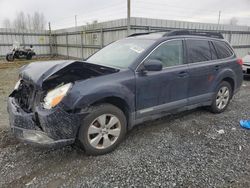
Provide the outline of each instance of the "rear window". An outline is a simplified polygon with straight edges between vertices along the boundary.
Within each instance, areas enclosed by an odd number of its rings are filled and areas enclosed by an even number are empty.
[[[209,42],[205,40],[197,40],[190,39],[186,40],[186,41],[188,53],[188,63],[192,63],[206,61],[212,60],[215,57],[212,57],[212,54],[211,54]]]
[[[217,41],[213,41],[213,43],[217,52],[218,58],[221,59],[229,57],[233,55],[233,53],[230,49],[226,43],[227,42]]]

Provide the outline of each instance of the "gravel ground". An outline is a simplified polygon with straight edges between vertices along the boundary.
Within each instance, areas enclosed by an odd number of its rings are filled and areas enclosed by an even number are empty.
[[[250,98],[250,81],[245,80],[240,92],[235,96],[228,109],[222,114],[212,114],[203,109],[198,109],[166,117],[160,120],[139,125],[129,132],[123,143],[113,152],[109,154],[95,157],[87,156],[80,150],[70,146],[55,150],[41,149],[20,143],[13,138],[9,133],[7,128],[8,124],[8,117],[6,111],[6,98],[12,89],[17,78],[17,68],[7,68],[1,69],[0,65],[0,183],[0,187],[129,187],[160,187],[250,187],[250,131],[240,128],[239,123],[240,119],[249,118],[250,114],[250,108],[249,104]]]

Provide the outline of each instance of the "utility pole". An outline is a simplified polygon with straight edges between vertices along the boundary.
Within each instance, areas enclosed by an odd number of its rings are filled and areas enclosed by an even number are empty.
[[[75,27],[77,27],[77,15],[75,15]]]
[[[127,35],[130,35],[130,31],[131,27],[130,23],[131,11],[131,1],[129,0],[127,0]]]
[[[220,21],[221,15],[221,11],[219,11],[218,20],[217,26],[217,30],[218,32]]]

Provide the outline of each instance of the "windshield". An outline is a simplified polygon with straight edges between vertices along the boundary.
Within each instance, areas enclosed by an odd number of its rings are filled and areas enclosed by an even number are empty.
[[[115,42],[105,47],[96,53],[88,59],[87,58],[87,62],[95,64],[100,64],[100,65],[116,67],[121,68],[127,68],[142,52],[152,44],[154,43],[154,40],[140,39],[124,39]]]

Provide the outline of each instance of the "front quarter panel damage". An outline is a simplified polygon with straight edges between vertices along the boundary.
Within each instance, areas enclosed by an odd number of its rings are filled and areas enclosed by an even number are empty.
[[[133,71],[129,70],[125,70],[118,73],[107,75],[101,77],[97,77],[92,79],[76,82],[72,89],[67,96],[63,102],[69,109],[81,109],[86,107],[98,101],[107,97],[117,97],[122,99],[126,102],[129,107],[130,112],[133,112],[135,109],[135,84],[134,75]]]
[[[52,138],[55,139],[66,139],[75,138],[76,136],[79,125],[79,119],[77,115],[78,114],[70,113],[64,111],[62,105],[58,106],[54,109],[49,111],[44,109],[38,108],[37,109],[39,121],[40,121],[40,125],[44,131],[45,132]]]

